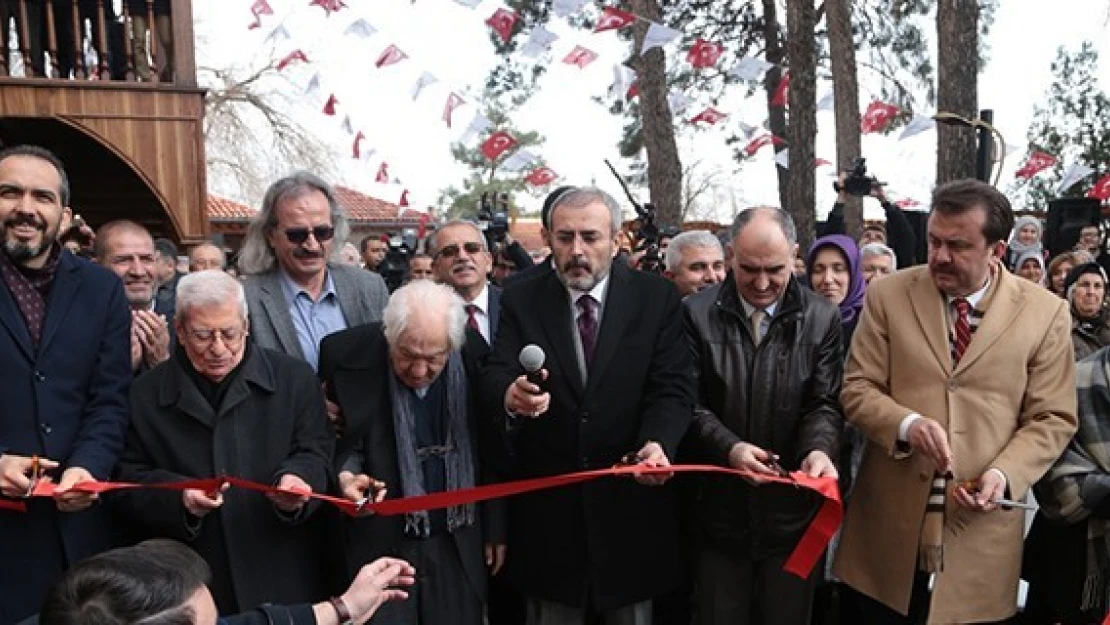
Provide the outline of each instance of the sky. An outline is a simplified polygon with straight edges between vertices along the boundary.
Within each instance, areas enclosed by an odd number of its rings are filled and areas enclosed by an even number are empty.
[[[503,4],[495,0],[483,0],[473,10],[454,0],[345,0],[348,7],[329,16],[306,0],[269,0],[275,14],[262,17],[262,28],[249,29],[251,0],[196,0],[195,8],[198,66],[235,67],[244,73],[299,48],[310,58],[310,64],[294,64],[282,72],[279,88],[295,96],[293,115],[336,152],[340,170],[337,182],[395,203],[406,188],[413,208],[435,205],[444,187],[461,184],[467,172],[450,157],[450,144],[460,138],[479,108],[477,98],[489,70],[498,62],[484,20]],[[616,146],[624,123],[593,98],[604,95],[613,80],[613,66],[625,58],[630,45],[613,32],[595,34],[554,17],[547,28],[560,36],[542,62],[549,65],[538,92],[513,118],[519,128],[539,131],[547,139],[540,152],[566,184],[596,184],[623,199],[623,194],[602,161],[611,158],[621,172],[630,164],[618,158]],[[989,61],[979,78],[979,105],[994,110],[996,126],[1010,145],[1020,148],[1008,156],[999,185],[1005,190],[1025,153],[1027,128],[1052,79],[1049,67],[1060,44],[1076,48],[1083,39],[1091,39],[1103,55],[1099,76],[1104,89],[1110,86],[1110,28],[1107,3],[1101,0],[1053,0],[1050,10],[1031,0],[1007,0],[999,6],[989,38]],[[740,168],[723,138],[741,122],[759,125],[767,116],[761,93],[745,99],[739,85],[721,101],[730,118],[719,127],[691,132],[685,124],[678,143],[683,164],[698,162],[702,171],[719,170],[721,204],[711,216],[728,222],[732,211],[730,196],[741,205],[778,204],[772,151],[766,148]],[[897,132],[887,135],[864,135],[862,147],[873,175],[887,183],[889,195],[927,201],[935,169],[935,131],[899,141]],[[832,111],[818,113],[817,156],[836,160]],[[361,148],[376,151],[368,160],[351,159],[352,138],[340,126],[345,115],[367,136]],[[559,62],[576,43],[598,52],[599,59],[583,69]],[[836,197],[831,187],[832,168],[818,169],[818,214],[822,215]],[[409,57],[394,65],[376,69],[373,62],[390,43],[402,49]],[[444,103],[451,92],[463,95],[467,102],[453,112],[451,129],[442,120]],[[367,38],[343,35],[345,28],[361,18],[377,30]],[[377,184],[373,179],[383,159],[402,184]],[[875,82],[861,69],[860,110],[870,101]],[[425,71],[437,78],[413,101],[411,87]],[[321,108],[331,93],[340,101],[336,117],[324,116]],[[517,197],[525,210],[538,208],[543,195]],[[709,103],[708,96],[694,97],[687,119]],[[321,88],[317,93],[303,93],[313,76],[319,73]],[[881,208],[865,204],[865,217],[881,217]],[[266,38],[281,25],[291,39]],[[818,98],[831,89],[831,81],[818,81]],[[675,42],[665,48],[668,55],[686,54]],[[647,189],[635,189],[640,200],[648,200]]]

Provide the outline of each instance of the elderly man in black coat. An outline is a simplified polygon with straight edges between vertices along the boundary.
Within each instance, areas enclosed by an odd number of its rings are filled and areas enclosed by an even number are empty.
[[[326,337],[321,345],[320,373],[346,417],[347,429],[338,449],[339,480],[344,496],[357,501],[365,498],[406,497],[471,487],[483,481],[483,465],[479,450],[481,440],[487,436],[473,402],[472,386],[487,348],[480,334],[467,328],[462,299],[449,287],[429,281],[414,281],[395,291],[385,309],[383,322],[349,328]],[[368,561],[391,554],[410,561],[419,573],[410,601],[385,606],[373,620],[374,625],[481,625],[486,587],[486,561],[496,573],[505,552],[497,502],[483,506],[467,505],[397,516],[369,516],[347,523],[345,554],[350,575]]]
[[[120,479],[144,484],[229,475],[293,490],[320,492],[327,489],[334,440],[329,428],[322,393],[311,368],[303,361],[250,344],[246,303],[242,285],[221,271],[206,271],[183,277],[178,285],[176,324],[180,344],[173,357],[144,376],[132,388],[132,420],[120,466]],[[261,494],[242,490],[226,492],[140,490],[128,492],[117,499],[121,515],[143,537],[168,537],[188,542],[212,568],[211,590],[221,613],[235,613],[266,602],[308,602],[326,596],[324,565],[330,554],[322,553],[317,537],[301,524],[319,507],[305,496]]]

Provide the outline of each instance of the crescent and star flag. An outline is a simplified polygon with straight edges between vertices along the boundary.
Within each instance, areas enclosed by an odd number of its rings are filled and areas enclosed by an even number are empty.
[[[312,0],[309,6],[319,6],[325,10],[327,16],[330,17],[332,12],[336,12],[347,6],[342,0]]]
[[[495,160],[503,153],[517,144],[516,139],[506,131],[497,131],[484,141],[480,149],[484,156],[491,161]]]
[[[545,166],[542,166],[535,169],[526,176],[525,181],[534,186],[544,186],[553,182],[557,177],[556,173],[551,169]]]
[[[699,122],[704,122],[710,125],[713,125],[719,121],[725,119],[728,115],[712,107],[709,107],[704,110],[689,120],[688,123],[693,124]]]
[[[766,133],[752,140],[744,149],[745,155],[752,156],[763,147],[770,145],[780,145],[785,143],[784,139],[771,135],[770,133]]]
[[[562,60],[565,63],[578,66],[580,68],[584,68],[596,59],[598,55],[594,52],[577,44],[572,51]]]
[[[504,8],[499,8],[484,22],[498,34],[502,41],[507,43],[511,39],[513,27],[517,19],[517,12]]]
[[[277,65],[276,68],[278,71],[282,71],[289,65],[295,61],[299,61],[305,63],[309,62],[308,58],[302,50],[296,49],[287,54]]]
[[[701,69],[711,67],[715,65],[723,52],[723,45],[698,38],[688,52],[687,59],[695,69]]]
[[[634,14],[612,7],[605,7],[593,31],[595,33],[624,28],[634,23],[636,18]]]
[[[452,128],[452,114],[455,109],[464,103],[463,97],[454,92],[449,94],[446,102],[442,117],[448,128]]]
[[[1110,174],[1108,174],[1099,179],[1088,193],[1087,196],[1098,199],[1105,202],[1108,199],[1110,199]]]
[[[1025,162],[1014,174],[1016,178],[1030,178],[1036,174],[1056,164],[1057,160],[1054,156],[1041,151],[1033,151]]]
[[[887,128],[899,111],[898,107],[893,105],[876,100],[870,102],[861,119],[861,133],[866,134],[876,132],[881,132]]]
[[[374,65],[379,68],[395,64],[407,58],[407,54],[400,50],[396,45],[390,44],[380,55]]]

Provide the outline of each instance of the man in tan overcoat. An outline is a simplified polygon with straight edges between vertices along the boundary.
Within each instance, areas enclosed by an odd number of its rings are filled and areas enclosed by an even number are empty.
[[[974,623],[1003,621],[1015,612],[1023,533],[1023,511],[998,506],[998,498],[1020,499],[1058,457],[1076,429],[1076,399],[1069,313],[1065,303],[1042,287],[1014,277],[999,265],[1014,219],[1008,199],[987,184],[967,179],[942,185],[934,193],[928,225],[929,265],[905,270],[871,285],[850,352],[841,399],[845,414],[869,439],[848,507],[833,574],[855,590],[863,623],[918,623],[928,613],[928,623]],[[936,576],[931,599],[927,587],[933,572]]]

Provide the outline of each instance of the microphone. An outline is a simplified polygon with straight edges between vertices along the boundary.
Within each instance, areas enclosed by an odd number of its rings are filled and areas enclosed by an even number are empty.
[[[529,344],[522,348],[518,358],[518,361],[525,371],[528,381],[540,387],[543,393],[544,380],[541,371],[545,362],[546,355],[542,348],[534,344]]]

